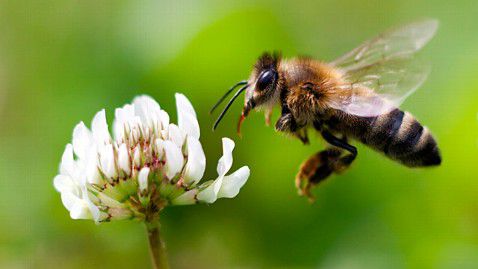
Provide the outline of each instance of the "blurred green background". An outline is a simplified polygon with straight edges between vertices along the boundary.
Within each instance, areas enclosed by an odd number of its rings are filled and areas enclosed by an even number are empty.
[[[89,122],[98,110],[105,108],[111,122],[114,110],[142,92],[151,95],[175,118],[174,92],[184,92],[195,106],[202,129],[201,139],[208,158],[207,178],[216,178],[215,166],[221,152],[220,138],[227,135],[237,142],[234,167],[249,165],[253,174],[237,199],[223,199],[210,206],[205,205],[169,208],[163,214],[163,229],[168,243],[172,268],[478,268],[478,125],[477,121],[478,95],[478,2],[474,0],[438,1],[413,0],[373,1],[219,1],[55,1],[0,1],[0,268],[148,268],[150,264],[144,226],[128,221],[96,225],[91,221],[75,221],[70,219],[52,185],[65,144],[71,141],[72,128],[79,121]],[[438,33],[421,54],[432,62],[433,70],[427,82],[403,106],[430,128],[438,139],[443,157],[443,165],[435,169],[407,169],[362,146],[357,160],[347,173],[331,178],[314,191],[318,200],[312,205],[297,195],[293,180],[299,165],[304,159],[324,146],[320,139],[313,137],[310,147],[276,133],[264,125],[263,114],[254,114],[245,122],[242,140],[235,135],[235,125],[242,103],[237,101],[216,133],[209,131],[215,117],[208,116],[208,109],[231,84],[247,77],[256,58],[265,50],[281,50],[285,56],[308,55],[326,60],[332,60],[388,27],[425,17],[438,18],[441,23]]]

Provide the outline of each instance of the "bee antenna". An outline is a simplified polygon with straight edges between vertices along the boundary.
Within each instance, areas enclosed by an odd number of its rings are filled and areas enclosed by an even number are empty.
[[[227,104],[223,111],[221,113],[218,118],[214,124],[213,128],[213,132],[215,130],[222,119],[232,104],[235,100],[249,85],[246,84],[246,85],[239,89],[230,100]]]
[[[246,82],[248,81],[244,80],[237,83],[228,90],[217,102],[212,108],[209,113],[212,114],[213,112],[225,99],[235,88],[241,85],[244,85],[248,83]]]

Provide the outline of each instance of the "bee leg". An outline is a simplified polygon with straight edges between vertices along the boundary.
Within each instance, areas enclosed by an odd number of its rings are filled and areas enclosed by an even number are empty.
[[[271,109],[273,108],[268,108],[265,113],[265,122],[267,126],[270,126],[271,122],[271,118],[273,110]]]
[[[307,129],[305,128],[303,128],[299,130],[295,133],[295,137],[296,136],[301,140],[304,145],[306,145],[310,144],[310,142],[308,136]]]
[[[313,155],[302,164],[296,178],[296,186],[299,190],[299,194],[307,196],[311,202],[315,199],[310,192],[311,188],[318,184],[328,177],[333,173],[340,173],[350,166],[350,165],[357,156],[357,151],[355,147],[346,142],[346,138],[340,139],[336,137],[326,130],[322,130],[322,135],[326,141],[334,147],[321,151]],[[348,154],[344,155],[344,150],[348,152]]]
[[[335,171],[331,164],[335,162],[341,156],[343,152],[341,149],[333,147],[325,150],[320,151],[310,157],[302,163],[298,173],[296,176],[296,180],[295,182],[296,186],[299,191],[299,195],[303,195],[308,197],[309,201],[313,202],[314,198],[310,191],[312,187],[313,187],[321,182],[331,175]]]
[[[275,128],[278,131],[291,133],[302,141],[303,144],[305,145],[309,144],[309,139],[307,134],[307,130],[301,126],[298,125],[295,119],[290,111],[286,110],[283,109],[283,113],[276,123]]]
[[[280,117],[277,121],[275,127],[276,131],[286,132],[290,132],[295,133],[298,129],[298,125],[295,119],[290,111],[285,107],[283,107],[281,116]]]
[[[336,137],[328,131],[324,129],[321,133],[324,139],[330,144],[334,146],[345,150],[349,152],[350,153],[346,155],[337,159],[333,164],[333,168],[334,172],[339,173],[343,171],[350,166],[350,165],[355,159],[357,155],[357,148],[347,143],[347,139],[345,136],[341,139],[340,139]]]

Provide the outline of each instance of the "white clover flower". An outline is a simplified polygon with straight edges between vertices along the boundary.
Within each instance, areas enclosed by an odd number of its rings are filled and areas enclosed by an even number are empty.
[[[94,117],[89,130],[82,121],[74,128],[72,143],[67,145],[62,157],[59,174],[54,179],[54,186],[61,194],[61,200],[73,219],[91,219],[100,222],[122,219],[133,219],[148,220],[156,217],[163,208],[170,205],[187,205],[199,202],[212,203],[219,198],[231,198],[236,196],[249,177],[250,171],[246,165],[230,175],[226,175],[232,166],[234,143],[230,138],[222,138],[223,154],[217,165],[218,178],[204,183],[199,183],[205,171],[206,160],[202,146],[199,141],[200,130],[195,111],[187,98],[181,94],[176,94],[176,101],[178,116],[178,125],[171,123],[168,115],[155,100],[147,96],[141,96],[134,99],[132,103],[116,109],[112,137],[109,132],[104,110],[99,111]]]

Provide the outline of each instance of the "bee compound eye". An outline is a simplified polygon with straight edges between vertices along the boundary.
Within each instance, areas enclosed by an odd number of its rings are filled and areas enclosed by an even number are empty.
[[[258,90],[262,91],[266,89],[267,87],[273,83],[277,76],[277,73],[273,70],[267,70],[262,72],[257,81],[257,82],[256,86]]]

